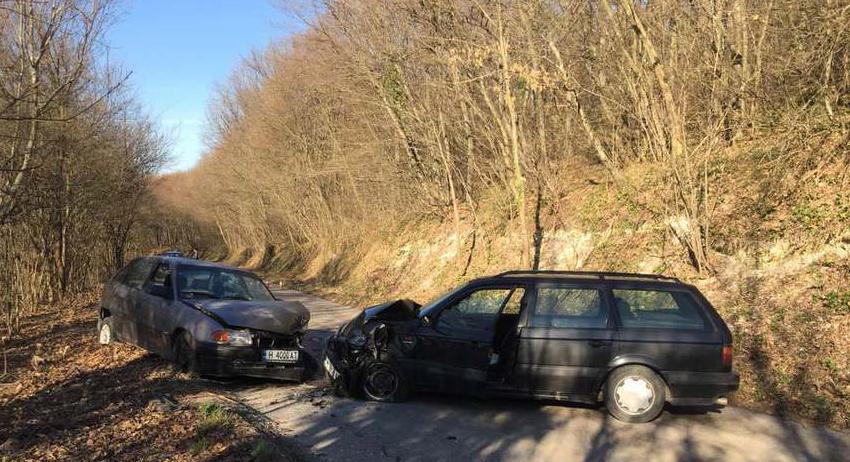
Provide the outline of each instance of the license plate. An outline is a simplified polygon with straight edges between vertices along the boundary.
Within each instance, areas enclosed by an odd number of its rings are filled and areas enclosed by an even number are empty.
[[[326,371],[331,378],[331,379],[335,379],[339,376],[339,372],[335,370],[335,369],[328,357],[325,357],[323,364],[324,367]]]
[[[263,350],[262,355],[264,361],[269,362],[297,362],[299,358],[299,350]]]

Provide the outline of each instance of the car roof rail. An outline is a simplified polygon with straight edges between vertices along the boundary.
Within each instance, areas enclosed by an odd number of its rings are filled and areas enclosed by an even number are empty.
[[[529,276],[533,276],[537,275],[546,276],[558,276],[591,277],[603,280],[610,278],[613,279],[648,279],[652,280],[676,282],[680,283],[682,281],[676,277],[654,274],[614,272],[592,271],[573,271],[551,270],[510,270],[498,274],[494,277]]]

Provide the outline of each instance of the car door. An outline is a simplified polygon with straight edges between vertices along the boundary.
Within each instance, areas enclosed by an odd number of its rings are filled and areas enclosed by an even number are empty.
[[[566,282],[541,282],[536,284],[521,323],[520,339],[512,381],[514,387],[534,394],[591,396],[596,393],[595,387],[605,372],[612,355],[612,347],[615,334],[603,285],[594,283]]]
[[[416,332],[417,341],[415,354],[417,386],[448,391],[473,391],[481,389],[487,378],[487,371],[491,362],[493,338],[499,314],[514,289],[512,285],[480,286],[467,288],[446,301],[443,306],[428,323],[419,327]]]
[[[174,298],[174,291],[171,265],[164,261],[158,264],[147,281],[138,297],[138,304],[139,322],[143,329],[146,340],[146,347],[150,350],[166,356],[170,353],[170,334],[174,329],[174,313],[171,306],[171,302]]]
[[[154,258],[140,258],[132,264],[124,280],[119,303],[123,317],[120,330],[122,340],[148,349],[149,342],[148,333],[142,320],[144,314],[141,310],[140,300],[143,294],[143,287],[157,262]]]
[[[717,328],[702,307],[699,298],[683,287],[647,286],[632,286],[623,284],[612,288],[613,301],[619,326],[616,350],[617,357],[640,357],[662,371],[686,371],[709,372],[723,371],[722,350],[727,338],[722,330]]]

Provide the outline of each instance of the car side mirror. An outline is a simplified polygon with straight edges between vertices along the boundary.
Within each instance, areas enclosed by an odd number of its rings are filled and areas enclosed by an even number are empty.
[[[420,321],[423,326],[427,327],[431,327],[433,323],[433,321],[430,316],[426,315],[420,318]]]
[[[161,285],[152,285],[149,290],[149,293],[152,295],[163,298],[170,299],[172,294],[171,293],[170,287]]]

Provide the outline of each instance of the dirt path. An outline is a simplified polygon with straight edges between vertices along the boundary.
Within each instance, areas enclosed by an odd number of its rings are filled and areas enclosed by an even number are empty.
[[[684,460],[739,461],[845,460],[850,451],[850,435],[819,428],[810,428],[770,416],[732,407],[706,414],[665,413],[655,422],[642,425],[625,424],[612,419],[602,410],[527,401],[483,400],[435,395],[416,395],[408,403],[382,404],[339,398],[324,394],[322,379],[308,384],[293,386],[260,383],[242,387],[236,394],[247,404],[275,421],[283,433],[296,441],[312,454],[328,460],[370,461],[497,460],[540,461],[641,460],[680,461]],[[353,316],[357,310],[294,291],[277,291],[278,297],[303,302],[312,311],[311,332],[307,341],[308,348],[318,353],[326,337],[342,322]]]

